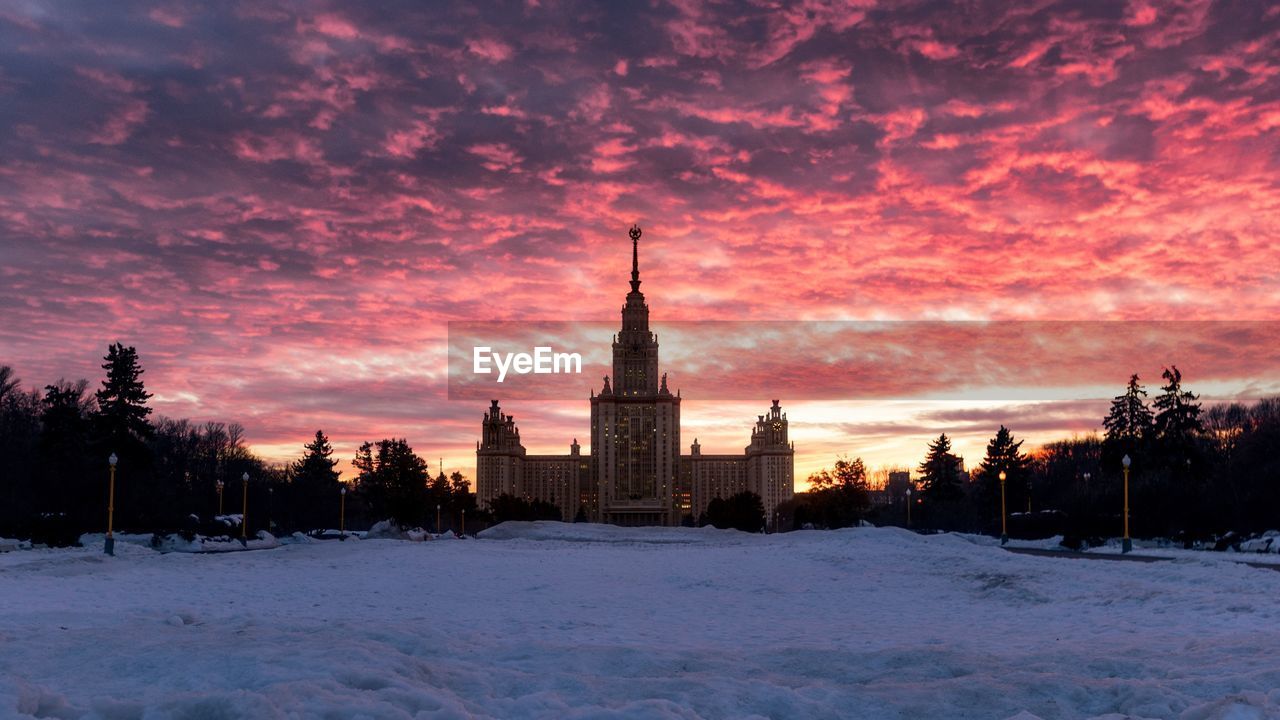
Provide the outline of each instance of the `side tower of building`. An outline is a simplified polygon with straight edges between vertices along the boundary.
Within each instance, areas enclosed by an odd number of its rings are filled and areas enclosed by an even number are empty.
[[[794,493],[794,445],[788,441],[788,422],[786,414],[780,410],[779,400],[774,399],[768,413],[759,417],[752,432],[750,445],[746,447],[747,469],[747,488],[761,497],[768,520],[771,525],[778,505],[792,498]]]
[[[622,325],[613,342],[613,381],[606,375],[600,394],[591,396],[591,479],[597,490],[598,506],[593,520],[620,525],[677,525],[680,521],[677,493],[680,453],[680,396],[669,391],[665,375],[659,376],[658,341],[649,328],[649,309],[639,288],[638,251],[641,228],[633,226],[629,233],[634,245],[630,289],[621,312]]]
[[[485,413],[482,425],[482,439],[477,442],[477,467],[476,490],[478,507],[488,509],[490,501],[502,494],[518,495],[526,452],[521,442],[514,418],[503,413],[497,400],[492,400],[490,409]]]

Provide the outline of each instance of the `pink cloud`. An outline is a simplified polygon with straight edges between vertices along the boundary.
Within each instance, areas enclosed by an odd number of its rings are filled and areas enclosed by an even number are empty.
[[[509,60],[514,54],[513,48],[500,40],[493,38],[477,38],[467,42],[467,48],[470,53],[489,62],[497,63]]]

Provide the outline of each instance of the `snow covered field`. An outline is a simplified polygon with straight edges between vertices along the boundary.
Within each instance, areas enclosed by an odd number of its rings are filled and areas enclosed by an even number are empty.
[[[725,531],[540,524],[494,528],[481,540],[414,542],[387,540],[293,544],[269,550],[221,554],[159,553],[125,543],[108,559],[98,549],[17,551],[0,555],[0,718],[463,718],[467,717],[816,718],[1280,718],[1280,573],[1216,560],[1183,559],[1151,564],[1020,556],[951,535],[924,537],[889,528],[754,536]]]

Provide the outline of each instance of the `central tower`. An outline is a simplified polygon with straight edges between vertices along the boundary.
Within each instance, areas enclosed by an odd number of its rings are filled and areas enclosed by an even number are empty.
[[[628,232],[633,244],[630,290],[621,311],[621,328],[613,340],[613,381],[606,375],[600,395],[591,394],[592,437],[591,478],[598,494],[597,521],[623,525],[679,525],[680,515],[676,503],[676,483],[679,476],[680,426],[680,397],[668,391],[665,375],[659,377],[658,338],[649,329],[649,309],[639,288],[638,245],[642,229],[634,225]]]

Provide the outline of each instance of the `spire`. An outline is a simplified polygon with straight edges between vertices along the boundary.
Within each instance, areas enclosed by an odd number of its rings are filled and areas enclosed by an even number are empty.
[[[636,223],[632,227],[629,231],[629,235],[633,241],[633,260],[630,285],[631,283],[632,292],[639,292],[639,286],[640,284],[638,266],[638,241],[642,234],[641,228]]]

